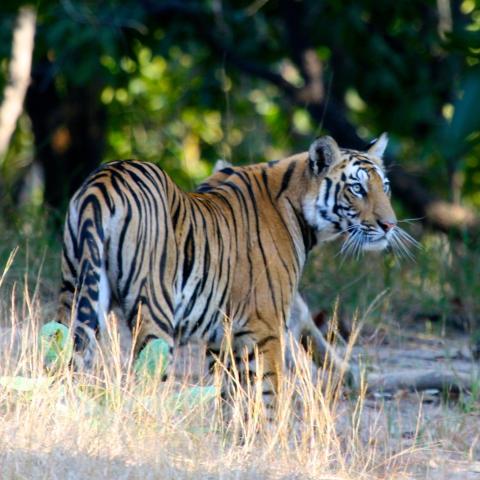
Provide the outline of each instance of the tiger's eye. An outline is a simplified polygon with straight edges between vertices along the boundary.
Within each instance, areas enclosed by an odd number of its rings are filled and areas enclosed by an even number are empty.
[[[352,191],[357,194],[363,194],[363,187],[358,183],[356,183],[352,185],[351,188]]]

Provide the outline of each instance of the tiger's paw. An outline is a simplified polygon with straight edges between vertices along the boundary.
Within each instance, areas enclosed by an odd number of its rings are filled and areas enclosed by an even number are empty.
[[[136,374],[140,376],[152,378],[158,375],[162,380],[166,374],[168,364],[168,360],[170,348],[168,344],[164,339],[157,338],[148,342],[138,355],[134,365],[134,370]]]
[[[43,325],[40,330],[39,339],[39,347],[43,355],[44,365],[47,370],[53,371],[70,362],[73,354],[73,341],[69,333],[69,329],[64,325],[55,321],[51,321]]]

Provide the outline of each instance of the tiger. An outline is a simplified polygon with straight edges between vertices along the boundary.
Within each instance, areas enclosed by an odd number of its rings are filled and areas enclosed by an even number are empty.
[[[119,305],[134,336],[134,354],[138,359],[153,342],[161,340],[167,345],[165,377],[169,371],[175,347],[196,339],[206,341],[209,354],[215,358],[222,348],[227,330],[235,359],[242,378],[259,378],[265,409],[273,411],[283,372],[282,331],[290,313],[307,255],[316,245],[343,237],[342,251],[354,253],[364,250],[380,250],[405,244],[390,199],[390,189],[382,159],[388,136],[383,135],[365,151],[340,148],[333,138],[324,136],[314,140],[307,151],[276,161],[256,164],[233,170],[226,181],[207,191],[186,193],[156,164],[133,160],[117,161],[103,165],[91,174],[70,200],[65,222],[62,259],[62,280],[59,298],[58,321],[72,327],[75,350],[73,362],[77,368],[91,368],[95,355],[96,338],[105,327],[106,317],[114,302]]]

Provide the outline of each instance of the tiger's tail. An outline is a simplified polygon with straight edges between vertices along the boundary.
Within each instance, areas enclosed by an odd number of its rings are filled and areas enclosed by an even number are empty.
[[[62,261],[62,279],[58,315],[58,321],[68,326],[72,325],[73,329],[75,349],[74,362],[77,367],[91,367],[94,359],[97,332],[105,327],[105,320],[110,306],[111,294],[105,263],[105,244],[104,221],[101,217],[101,207],[94,199],[86,197],[79,206],[74,198],[70,203],[65,225]]]

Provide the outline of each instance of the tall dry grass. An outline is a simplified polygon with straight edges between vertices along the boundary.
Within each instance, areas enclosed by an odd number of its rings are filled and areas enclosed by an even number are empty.
[[[24,281],[23,288],[2,286],[5,273],[14,261],[13,256],[0,279],[3,318],[0,324],[0,375],[4,384],[0,387],[0,479],[8,479],[187,478],[293,478],[348,479],[412,478],[417,470],[440,455],[437,438],[424,434],[425,424],[421,409],[415,408],[411,417],[410,436],[400,436],[394,411],[366,397],[364,385],[355,395],[348,396],[345,389],[338,388],[338,377],[329,366],[323,372],[312,368],[311,357],[301,349],[294,349],[294,367],[285,372],[278,398],[278,408],[272,423],[265,419],[259,384],[254,380],[249,388],[235,388],[226,408],[218,393],[215,398],[191,399],[193,385],[213,383],[219,389],[226,376],[235,384],[238,376],[219,365],[213,377],[204,376],[202,349],[196,347],[179,352],[175,365],[175,374],[163,383],[157,378],[146,381],[134,375],[128,337],[112,315],[100,346],[97,364],[91,374],[78,374],[65,365],[50,376],[44,372],[42,354],[38,345],[38,334],[41,323],[51,319],[52,305],[44,305],[40,292],[41,275],[33,283]],[[15,384],[15,377],[30,379],[31,384]]]

